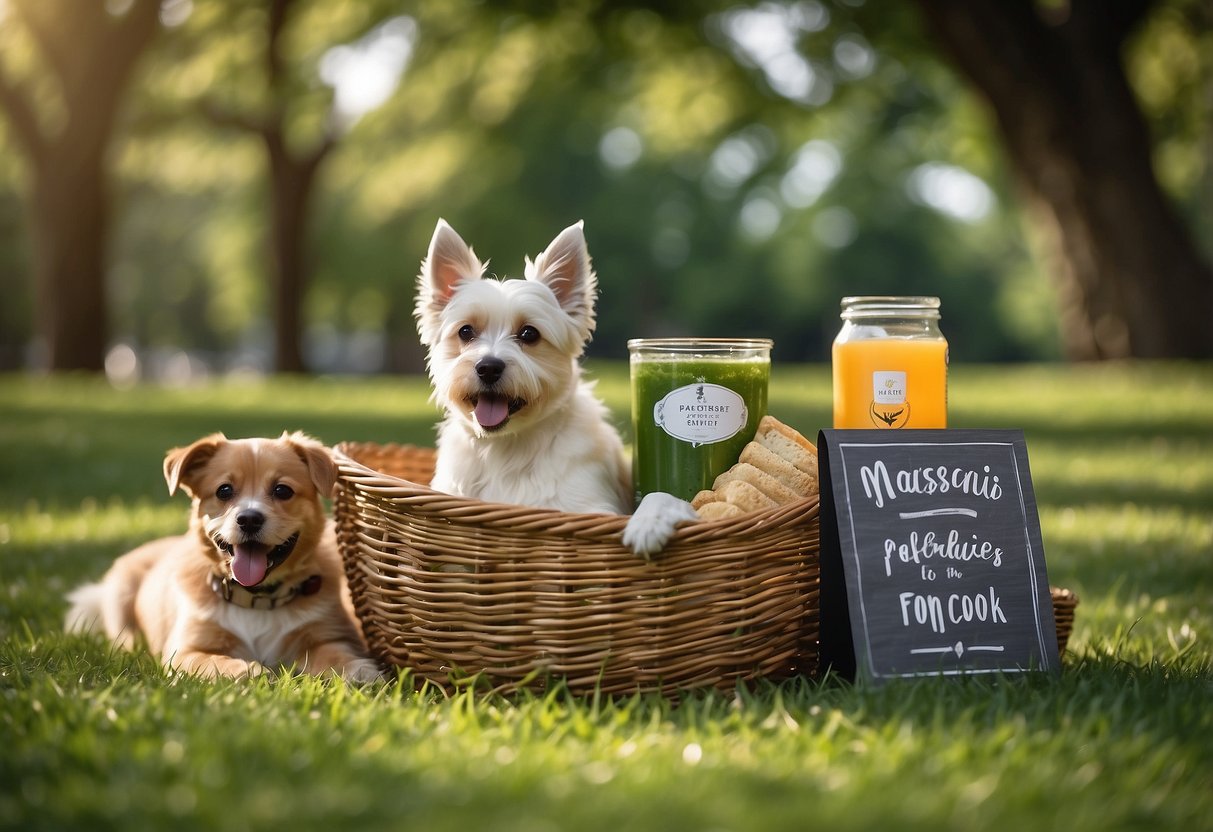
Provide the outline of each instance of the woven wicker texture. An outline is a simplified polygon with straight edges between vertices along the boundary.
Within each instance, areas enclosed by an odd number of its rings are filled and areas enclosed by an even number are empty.
[[[1067,648],[1069,638],[1073,628],[1076,608],[1079,602],[1078,598],[1071,590],[1059,588],[1052,588],[1051,592],[1059,650],[1059,654],[1064,653]]]
[[[354,603],[373,654],[386,665],[410,668],[416,677],[442,685],[476,673],[498,689],[541,688],[554,678],[563,678],[573,692],[671,691],[704,686],[730,687],[739,681],[818,672],[819,530],[817,498],[728,520],[693,524],[680,530],[667,550],[649,565],[621,546],[619,538],[627,518],[609,515],[578,515],[470,500],[429,490],[434,467],[434,450],[412,446],[346,442],[335,450],[340,473],[336,507],[338,537]],[[1069,589],[1051,589],[1060,652],[1065,653],[1079,600]]]
[[[817,671],[818,503],[816,498],[741,517],[684,526],[654,563],[646,563],[621,545],[624,516],[571,514],[453,497],[427,488],[435,460],[432,448],[346,443],[335,449],[340,475],[336,506],[338,536],[354,602],[373,654],[386,664],[410,668],[417,677],[444,685],[463,675],[479,674],[498,689],[537,688],[561,677],[572,691],[616,693],[733,685],[740,679],[773,678]]]

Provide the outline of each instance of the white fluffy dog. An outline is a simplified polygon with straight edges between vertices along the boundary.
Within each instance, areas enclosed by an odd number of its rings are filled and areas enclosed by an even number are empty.
[[[563,230],[533,262],[527,259],[524,280],[485,279],[486,265],[445,221],[439,220],[419,275],[416,316],[422,342],[428,349],[428,368],[436,399],[447,412],[439,430],[434,489],[471,498],[582,513],[630,513],[633,507],[630,471],[618,433],[607,420],[607,410],[582,378],[579,360],[595,326],[596,283],[580,222]],[[688,503],[667,494],[649,494],[629,520],[622,541],[634,551],[647,556],[663,549],[678,523],[698,517]]]

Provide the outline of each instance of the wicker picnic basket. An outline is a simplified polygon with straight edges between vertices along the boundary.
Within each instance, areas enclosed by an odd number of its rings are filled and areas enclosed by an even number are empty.
[[[683,527],[656,561],[648,564],[621,545],[624,516],[572,514],[454,497],[427,488],[434,466],[434,450],[412,446],[344,443],[334,451],[340,472],[336,504],[337,530],[354,603],[373,655],[388,665],[410,668],[415,677],[443,685],[474,675],[498,689],[539,688],[559,678],[574,692],[622,693],[734,686],[739,681],[817,671],[818,544],[817,497],[763,512]]]
[[[346,442],[335,449],[339,475],[336,503],[337,534],[354,603],[373,655],[386,665],[411,669],[415,678],[445,686],[475,676],[499,690],[538,689],[559,678],[574,692],[622,693],[734,686],[739,680],[774,679],[818,672],[819,570],[819,505],[816,497],[770,510],[683,527],[653,564],[646,563],[620,544],[625,516],[581,515],[470,500],[428,489],[434,468],[433,448]],[[1066,649],[1078,600],[1068,589],[1051,590],[1060,652]]]
[[[1076,594],[1068,589],[1053,587],[1051,593],[1059,650],[1059,654],[1064,654],[1074,625],[1075,613],[1079,600]]]

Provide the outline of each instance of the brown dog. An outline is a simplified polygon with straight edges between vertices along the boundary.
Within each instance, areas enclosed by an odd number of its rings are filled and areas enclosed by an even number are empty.
[[[308,673],[334,672],[352,681],[370,681],[380,676],[376,662],[366,657],[363,640],[352,615],[332,525],[326,521],[320,497],[331,494],[337,469],[324,446],[300,433],[284,434],[278,439],[229,440],[217,433],[167,453],[163,469],[171,495],[181,486],[194,499],[189,533],[150,542],[119,558],[100,582],[80,587],[69,596],[68,630],[100,631],[130,650],[140,635],[167,667],[204,676],[252,676],[281,665],[293,665]]]

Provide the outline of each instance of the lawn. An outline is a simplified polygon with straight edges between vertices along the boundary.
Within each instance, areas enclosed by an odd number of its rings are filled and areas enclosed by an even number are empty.
[[[122,392],[89,378],[0,379],[0,829],[27,830],[349,829],[555,830],[1050,829],[1213,829],[1213,365],[959,367],[952,374],[950,410],[954,427],[1020,427],[1026,432],[1051,584],[1073,588],[1082,600],[1060,677],[907,681],[876,688],[826,678],[677,697],[578,698],[561,692],[501,697],[390,685],[359,687],[306,678],[205,683],[166,675],[151,657],[114,652],[101,639],[63,635],[64,592],[101,574],[114,556],[148,538],[181,530],[187,500],[168,496],[159,470],[165,450],[215,430],[242,437],[300,428],[324,440],[429,441],[436,416],[423,379],[232,381],[185,389],[142,387]],[[776,367],[770,411],[809,435],[828,423],[830,403],[828,367]],[[623,427],[629,410],[625,367],[607,363],[591,367]]]

